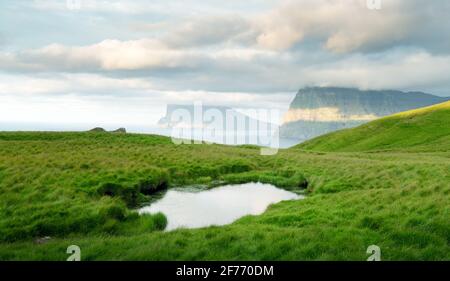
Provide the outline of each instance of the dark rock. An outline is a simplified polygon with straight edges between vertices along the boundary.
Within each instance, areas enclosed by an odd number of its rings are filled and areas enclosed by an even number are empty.
[[[96,127],[90,130],[88,131],[91,132],[106,132],[106,130],[100,127]]]
[[[113,131],[111,132],[114,133],[126,133],[126,129],[124,128],[119,128]]]

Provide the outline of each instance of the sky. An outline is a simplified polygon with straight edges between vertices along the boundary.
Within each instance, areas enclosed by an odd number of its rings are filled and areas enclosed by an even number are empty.
[[[409,91],[422,91],[442,96],[450,96],[450,0],[380,0],[380,6],[374,5],[378,0],[349,0],[182,0],[178,1],[158,0],[147,1],[133,0],[1,0],[0,5],[0,130],[52,128],[58,129],[85,128],[90,126],[143,128],[156,123],[164,115],[166,104],[184,104],[201,101],[205,104],[237,107],[286,109],[297,91],[305,86],[337,86],[367,89],[393,89]]]

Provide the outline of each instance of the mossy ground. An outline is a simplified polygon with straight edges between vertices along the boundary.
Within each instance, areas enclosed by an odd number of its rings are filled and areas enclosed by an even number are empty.
[[[381,246],[383,260],[450,260],[450,150],[409,151],[328,153],[303,151],[297,148],[284,150],[273,156],[260,156],[258,147],[234,147],[215,145],[173,145],[169,138],[147,135],[96,133],[24,133],[0,133],[0,260],[66,260],[66,247],[73,244],[81,246],[83,260],[365,260],[367,246],[374,244]],[[263,215],[245,217],[228,226],[168,232],[162,232],[166,222],[164,216],[137,216],[133,209],[151,198],[152,192],[162,188],[198,184],[213,186],[218,183],[234,183],[260,181],[295,190],[307,188],[309,197],[305,200],[284,202],[271,206]],[[48,242],[38,245],[35,240],[45,236],[52,236]]]

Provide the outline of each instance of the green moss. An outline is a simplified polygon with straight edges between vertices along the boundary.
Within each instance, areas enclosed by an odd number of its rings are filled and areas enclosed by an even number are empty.
[[[84,260],[357,260],[365,260],[367,246],[374,244],[381,246],[383,260],[450,260],[450,150],[444,149],[450,140],[443,136],[426,146],[426,150],[406,146],[396,149],[393,145],[389,151],[318,153],[295,149],[281,150],[276,156],[261,156],[253,146],[234,147],[215,145],[175,145],[167,138],[149,135],[94,133],[0,133],[0,260],[65,260],[67,245],[75,244],[81,246]],[[228,226],[192,230],[162,231],[167,225],[167,218],[162,214],[140,216],[133,210],[142,203],[153,198],[153,191],[193,184],[212,186],[222,183],[241,183],[254,181],[269,183],[291,190],[308,190],[308,196],[306,200],[284,202],[271,206],[262,216],[247,216]],[[51,240],[37,246],[34,239],[51,235]]]

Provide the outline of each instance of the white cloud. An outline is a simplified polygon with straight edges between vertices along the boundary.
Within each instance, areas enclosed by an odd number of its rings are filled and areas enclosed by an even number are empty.
[[[178,22],[171,25],[165,24],[167,35],[161,39],[168,45],[175,47],[200,47],[209,45],[213,45],[221,43],[227,44],[234,43],[237,41],[250,40],[253,35],[250,24],[247,18],[233,13],[229,13],[219,15],[199,17],[195,17],[187,19],[182,22]],[[160,24],[156,24],[157,27],[162,25]],[[155,28],[155,25],[154,25],[149,28]]]
[[[357,87],[365,89],[409,89],[413,90],[426,89],[438,85],[445,87],[449,87],[448,74],[450,71],[450,56],[434,56],[427,52],[423,51],[417,51],[409,53],[403,53],[394,52],[390,54],[386,54],[384,58],[368,58],[361,55],[357,55],[335,62],[323,65],[310,66],[303,71],[306,83],[324,86],[348,86]]]
[[[96,44],[85,46],[68,46],[57,44],[49,45],[39,49],[24,51],[18,54],[0,54],[0,68],[7,70],[56,71],[82,72],[105,71],[136,70],[199,68],[206,62],[217,61],[236,60],[244,62],[259,57],[273,58],[280,54],[273,51],[256,48],[230,47],[211,49],[172,49],[160,41],[152,39],[140,39],[131,41],[105,40]]]
[[[254,23],[260,34],[257,39],[258,45],[277,50],[285,50],[309,37],[323,40],[325,49],[335,52],[348,52],[360,49],[382,46],[389,43],[402,40],[412,31],[411,27],[416,14],[405,13],[405,1],[401,0],[384,1],[382,11],[374,11],[367,8],[366,0],[338,0],[334,1],[324,0],[310,0],[296,1],[286,1],[278,8],[257,18]]]
[[[94,74],[63,74],[50,77],[46,76],[42,77],[38,77],[25,75],[6,75],[0,75],[0,95],[13,95],[36,96],[73,93],[81,94],[86,93],[101,95],[105,93],[118,92],[126,90],[130,92],[139,90],[144,91],[152,88],[152,84],[147,80],[135,78],[121,79],[116,79]]]
[[[87,124],[91,127],[112,125],[123,126],[134,126],[139,125],[148,127],[155,124],[156,120],[165,113],[163,105],[157,105],[153,106],[148,99],[120,99],[108,97],[83,97],[75,95],[53,96],[39,96],[29,97],[0,95],[0,123],[14,123],[27,122],[53,124]]]
[[[149,69],[182,69],[199,68],[227,52],[237,54],[238,48],[240,55],[259,52],[259,56],[274,51],[284,55],[290,54],[292,48],[306,41],[321,44],[324,49],[336,53],[379,51],[392,47],[416,45],[420,48],[431,49],[432,44],[439,45],[441,50],[450,45],[450,40],[430,36],[430,31],[449,30],[450,26],[448,21],[439,22],[434,20],[435,16],[443,17],[443,10],[450,8],[450,4],[440,1],[436,4],[423,3],[419,0],[398,0],[384,1],[382,10],[376,11],[368,9],[365,0],[285,0],[275,8],[268,12],[262,12],[257,15],[227,12],[213,14],[211,10],[203,15],[192,15],[188,13],[176,20],[160,21],[141,25],[140,33],[148,29],[151,34],[146,38],[130,40],[107,39],[98,43],[84,46],[53,44],[37,49],[20,51],[8,54],[0,54],[1,68],[5,70],[62,71],[101,71]],[[92,3],[94,11],[104,11],[110,9],[122,10],[126,13],[134,11],[150,11],[161,12],[154,7],[168,8],[174,4],[180,12],[185,5],[180,2],[170,4],[158,1],[150,4],[144,1],[121,2],[117,1],[92,1],[86,3]],[[45,10],[61,6],[60,1],[37,1],[35,6]],[[261,5],[257,0],[254,5]],[[421,5],[427,5],[425,10]],[[135,21],[130,26],[136,25]]]
[[[293,94],[275,93],[271,95],[240,92],[230,93],[202,91],[175,91],[155,89],[152,83],[144,79],[121,79],[101,76],[94,74],[62,74],[55,77],[38,77],[23,75],[6,75],[0,74],[0,124],[27,122],[54,124],[85,124],[86,128],[98,126],[117,126],[146,128],[155,126],[157,122],[165,113],[166,104],[192,104],[199,101],[206,105],[226,105],[232,107],[273,108],[286,110]]]
[[[67,70],[69,71],[74,70],[82,71],[97,70],[129,70],[147,68],[155,68],[164,67],[171,68],[185,66],[189,65],[192,55],[190,51],[177,50],[169,48],[159,41],[151,39],[141,39],[137,40],[124,41],[114,40],[105,40],[96,44],[85,46],[66,46],[58,44],[54,44],[35,50],[25,51],[15,57],[17,61],[34,65],[40,65],[42,69]]]
[[[281,52],[256,48],[232,47],[201,49],[174,50],[155,40],[142,39],[131,41],[107,40],[90,46],[74,47],[58,45],[52,45],[36,50],[27,51],[17,55],[0,55],[0,61],[4,60],[3,68],[19,71],[25,69],[29,71],[54,73],[63,72],[96,74],[99,78],[107,73],[120,77],[136,77],[137,81],[144,79],[153,85],[148,88],[179,91],[188,89],[197,90],[234,92],[238,91],[251,92],[295,91],[300,87],[308,85],[331,86],[343,86],[380,89],[384,88],[425,90],[432,88],[444,88],[449,86],[447,75],[450,70],[450,55],[434,55],[424,50],[399,48],[374,55],[350,54],[343,56],[331,56],[329,60],[323,60],[318,54],[319,59],[309,58],[310,54],[300,53]],[[33,92],[38,91],[45,92],[44,88],[39,86],[26,86],[17,79],[16,87]],[[49,92],[55,92],[51,89],[59,87],[57,82],[51,80],[48,84]],[[95,89],[96,83],[86,84],[79,82],[85,88]]]

